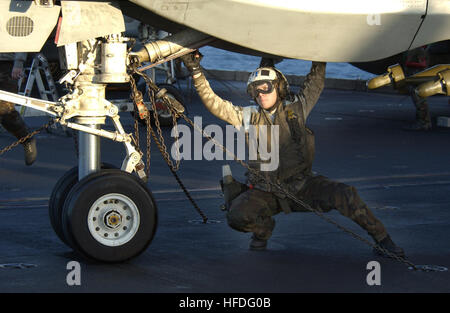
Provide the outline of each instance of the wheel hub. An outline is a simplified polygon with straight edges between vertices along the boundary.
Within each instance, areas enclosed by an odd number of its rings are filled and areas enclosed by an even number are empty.
[[[122,220],[122,215],[117,212],[113,210],[105,215],[105,222],[106,226],[112,229],[118,228],[121,224]]]
[[[99,198],[90,208],[88,216],[88,227],[90,232],[94,239],[103,244],[109,246],[116,246],[123,245],[134,237],[139,227],[140,219],[139,212],[136,205],[131,199],[124,195],[120,194],[108,194]]]

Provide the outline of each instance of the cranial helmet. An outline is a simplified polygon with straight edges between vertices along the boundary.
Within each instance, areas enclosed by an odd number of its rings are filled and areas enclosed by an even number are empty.
[[[279,98],[284,101],[289,94],[289,85],[287,80],[285,76],[278,70],[272,67],[260,67],[251,73],[247,82],[247,93],[253,98],[255,98],[257,94],[255,88],[259,85],[265,82],[270,83],[273,88],[277,88]],[[274,89],[269,89],[270,93]]]

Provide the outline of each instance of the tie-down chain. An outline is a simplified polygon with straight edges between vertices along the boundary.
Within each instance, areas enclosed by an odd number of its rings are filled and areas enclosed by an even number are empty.
[[[174,119],[174,125],[176,125],[176,119],[181,116],[192,128],[200,132],[206,138],[220,148],[242,166],[262,180],[305,209],[315,214],[327,222],[334,225],[339,229],[389,257],[408,266],[408,269],[426,271],[442,271],[443,267],[435,266],[428,266],[416,265],[404,257],[401,257],[389,251],[378,244],[370,241],[364,238],[330,218],[324,215],[324,213],[313,208],[290,192],[289,190],[280,184],[269,181],[256,169],[251,167],[245,162],[239,159],[234,153],[229,151],[226,147],[206,133],[203,129],[196,124],[178,107],[174,107],[172,102],[164,97],[162,99],[171,112]],[[146,83],[148,88],[154,92],[158,92],[158,88],[147,75],[138,71],[136,72],[143,77]],[[171,168],[172,171],[173,165],[171,162],[165,146],[159,150],[163,153],[164,158]],[[152,101],[153,110],[155,115],[155,124],[157,124],[156,108],[154,104],[154,99],[150,98]],[[157,128],[160,133],[160,129],[158,126]]]

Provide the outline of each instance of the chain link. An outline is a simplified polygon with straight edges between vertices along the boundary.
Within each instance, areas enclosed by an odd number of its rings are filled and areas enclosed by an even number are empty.
[[[151,124],[150,115],[147,115],[145,120],[146,124],[146,137],[147,141],[146,143],[147,151],[146,166],[146,174],[148,178],[150,174],[150,168],[151,148],[151,133],[150,135],[151,128]]]
[[[206,223],[208,219],[206,216],[196,203],[185,186],[172,166],[171,167],[168,161],[170,161],[164,156],[163,149],[164,149],[161,143],[158,139],[156,135],[156,134],[152,128],[150,128],[151,133],[157,146],[164,158],[166,162],[169,166],[169,168],[171,172],[182,189],[185,194],[196,210],[202,218],[203,219],[203,223]]]
[[[138,99],[138,92],[134,77],[130,74],[130,79],[131,93],[130,97],[133,101],[134,110],[133,114],[134,120],[135,145],[137,150],[140,151],[139,125],[138,112],[138,108],[137,103],[143,99]]]
[[[55,123],[55,120],[51,119],[50,121],[34,131],[21,138],[15,142],[11,144],[0,150],[0,155],[1,155],[11,150],[20,144],[22,144],[26,141],[30,139],[42,131],[48,128]]]
[[[398,256],[394,254],[377,244],[375,244],[346,228],[330,218],[324,215],[324,213],[320,211],[313,208],[306,203],[299,199],[285,188],[279,184],[276,184],[272,182],[267,180],[259,171],[251,167],[243,161],[237,158],[235,154],[231,152],[224,146],[219,142],[206,133],[184,114],[180,114],[182,118],[194,128],[203,134],[207,139],[211,141],[229,155],[237,162],[247,169],[247,170],[261,179],[266,183],[275,188],[288,198],[309,211],[314,213],[329,223],[333,224],[338,228],[354,237],[355,238],[363,242],[376,249],[382,253],[416,270],[418,269],[413,263],[409,261],[405,258]]]
[[[168,151],[162,131],[157,110],[155,96],[155,92],[159,91],[159,87],[157,87],[145,73],[136,70],[136,74],[140,75],[144,80],[146,82],[147,90],[149,97],[151,105],[155,125],[161,147],[161,152],[164,158],[170,167],[174,172],[178,171],[180,166],[180,158],[175,159],[175,165],[173,162]],[[177,124],[176,121],[176,113],[174,116],[173,110],[171,110],[174,123],[175,129]],[[163,97],[164,104],[170,109],[170,103]],[[175,141],[178,146],[178,137],[175,137]]]
[[[188,199],[202,218],[204,224],[208,219],[204,213],[196,203],[185,186],[176,172],[179,170],[180,164],[180,158],[177,152],[176,163],[174,164],[167,149],[164,139],[160,123],[155,100],[155,92],[159,91],[159,87],[157,87],[145,73],[138,71],[135,66],[133,69],[133,73],[140,75],[145,80],[153,114],[154,122],[156,127],[157,135],[151,126],[150,117],[149,113],[145,114],[145,118],[147,130],[147,164],[146,162],[147,177],[149,177],[150,161],[151,152],[150,152],[151,140],[152,136],[163,158],[169,167],[171,172]],[[130,79],[132,90],[132,97],[135,104],[135,128],[137,141],[139,138],[137,122],[138,122],[136,101],[140,101],[138,92],[136,92],[137,88],[134,79]],[[176,133],[175,142],[177,149],[179,145],[177,127],[177,116],[171,109],[174,128]],[[163,100],[169,109],[170,108],[170,104],[164,97]]]
[[[144,104],[143,99],[142,93],[137,89],[136,83],[134,78],[131,74],[130,77],[131,94],[130,96],[133,101],[134,106],[134,110],[133,114],[134,118],[134,130],[135,136],[133,139],[135,143],[136,148],[141,155],[143,154],[140,148],[139,120],[139,119],[143,118],[145,120],[147,129],[146,138],[146,176],[149,177],[150,171],[151,145],[151,136],[149,131],[150,123],[150,116],[147,109]],[[138,108],[138,104],[141,105],[141,109]]]
[[[311,207],[306,203],[299,199],[280,184],[276,184],[271,181],[269,181],[257,170],[251,167],[242,160],[238,159],[236,155],[228,150],[228,149],[219,142],[213,138],[197,125],[183,113],[178,112],[172,107],[170,103],[166,103],[174,116],[180,116],[194,129],[200,132],[206,138],[220,148],[237,162],[251,173],[255,175],[266,183],[280,191],[284,195],[302,207],[315,214],[329,223],[334,225],[341,230],[386,255],[408,266],[415,270],[419,269],[414,264],[405,258],[398,256],[382,247],[379,244],[373,243],[350,230],[328,217],[324,215],[324,213]]]
[[[357,239],[386,255],[408,266],[417,271],[418,269],[415,264],[404,258],[394,254],[375,243],[375,244],[357,234],[324,215],[321,211],[314,209],[287,190],[281,185],[268,180],[257,170],[251,167],[246,163],[240,159],[219,142],[213,138],[184,114],[178,111],[172,106],[170,102],[164,99],[165,105],[168,107],[172,114],[174,126],[177,124],[176,119],[181,116],[186,122],[221,149],[250,172],[279,191],[288,198],[309,211],[314,213],[321,218]],[[150,79],[147,75],[134,69],[134,72],[143,77],[146,83],[152,106],[155,124],[157,129],[158,137],[150,125],[150,116],[147,114],[145,118],[147,126],[147,175],[148,178],[150,163],[150,146],[151,144],[150,137],[153,137],[163,157],[177,181],[190,201],[201,216],[205,224],[208,219],[192,198],[176,172],[179,168],[181,159],[177,156],[176,165],[174,165],[167,150],[158,117],[154,93],[158,88]],[[42,131],[48,128],[57,121],[52,118],[49,122],[13,143],[0,150],[0,156],[28,140]],[[132,96],[135,107],[134,117],[135,115],[135,132],[137,149],[139,150],[139,133],[137,107],[136,101],[139,101],[139,95],[134,78],[130,75],[130,81],[132,92]],[[75,146],[77,144],[74,133]],[[176,137],[177,142],[179,137]]]
[[[279,191],[285,196],[307,210],[314,213],[321,218],[329,223],[334,225],[339,229],[366,244],[379,251],[385,255],[402,263],[415,270],[418,270],[415,264],[406,259],[395,254],[382,247],[378,243],[373,243],[341,225],[332,219],[324,215],[324,213],[311,207],[306,203],[299,199],[293,194],[280,184],[272,183],[274,182],[268,180],[256,169],[252,168],[242,160],[238,159],[236,155],[228,150],[228,149],[219,142],[213,138],[197,125],[183,113],[178,111],[172,106],[170,102],[163,98],[166,106],[168,107],[172,114],[175,127],[176,125],[176,119],[181,116],[192,128],[197,130],[206,138],[220,148],[242,166],[248,170],[252,174],[261,179],[272,187]],[[155,121],[155,123],[160,140],[158,140],[154,131],[150,128],[154,140],[173,174],[178,170],[180,159],[178,156],[176,167],[171,160],[164,141],[158,118],[154,96],[154,92],[157,92],[159,88],[155,85],[147,75],[142,72],[137,71],[135,67],[135,73],[141,76],[145,80],[150,97]],[[188,194],[178,177],[176,176],[177,180],[187,195]]]

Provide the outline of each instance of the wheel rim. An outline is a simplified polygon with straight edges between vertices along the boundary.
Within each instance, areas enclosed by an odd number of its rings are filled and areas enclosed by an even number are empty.
[[[140,218],[139,211],[136,205],[131,199],[124,195],[115,193],[111,193],[100,197],[91,207],[88,214],[88,227],[91,234],[95,240],[104,245],[113,247],[122,245],[128,242],[134,237],[138,230],[140,222]]]

